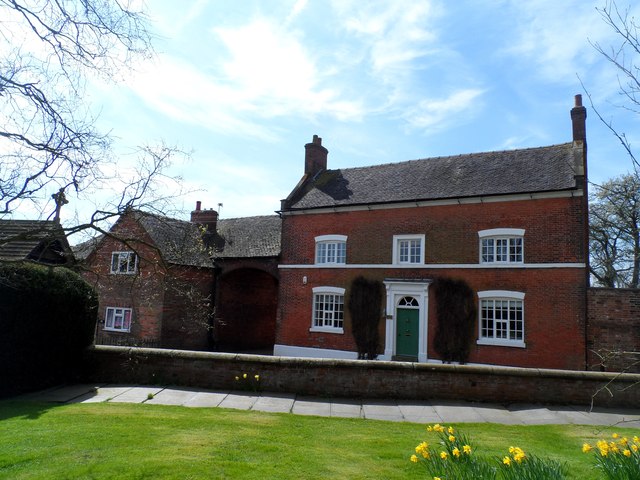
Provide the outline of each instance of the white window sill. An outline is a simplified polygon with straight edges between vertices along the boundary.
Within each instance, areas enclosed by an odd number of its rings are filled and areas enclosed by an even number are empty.
[[[111,274],[118,275],[134,275],[138,272],[116,272],[112,271]]]
[[[311,327],[309,330],[310,332],[323,333],[344,334],[344,332],[343,328],[320,327]]]
[[[338,267],[346,265],[346,263],[344,262],[329,262],[319,263],[317,262],[313,265],[320,267]]]
[[[105,331],[113,332],[130,333],[130,329],[128,330],[122,329],[108,328],[106,327],[102,329]]]
[[[478,345],[499,346],[521,348],[526,348],[526,345],[524,341],[514,341],[495,339],[480,339],[476,341]]]
[[[506,261],[508,262],[502,262],[480,261],[480,264],[485,265],[509,266],[524,266],[524,261],[512,262]]]

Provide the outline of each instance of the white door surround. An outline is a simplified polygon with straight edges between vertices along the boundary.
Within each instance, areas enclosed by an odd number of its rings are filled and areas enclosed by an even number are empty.
[[[396,353],[396,311],[399,302],[402,298],[408,296],[413,297],[419,302],[419,331],[418,354],[418,362],[425,363],[427,359],[428,309],[428,291],[431,280],[386,279],[385,279],[384,283],[386,290],[386,310],[385,342],[384,359],[391,360]]]

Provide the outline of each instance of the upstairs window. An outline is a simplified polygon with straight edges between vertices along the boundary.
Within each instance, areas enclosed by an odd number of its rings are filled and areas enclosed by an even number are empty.
[[[332,265],[346,264],[346,246],[347,236],[341,235],[324,235],[315,238],[316,244],[316,255],[315,264]]]
[[[483,230],[478,233],[480,240],[480,263],[523,263],[524,235],[525,230],[521,229],[497,229]]]
[[[111,274],[135,274],[137,271],[138,259],[137,255],[133,252],[112,252],[111,263]]]
[[[479,327],[480,327],[478,344],[524,347],[524,293],[507,291],[483,291],[478,293],[480,307],[479,312]]]
[[[336,333],[343,333],[344,313],[344,295],[345,289],[334,287],[317,287],[313,289],[313,315],[311,331],[322,331]]]
[[[393,242],[393,264],[403,265],[424,264],[424,249],[425,235],[395,235]]]
[[[129,332],[131,327],[132,309],[126,308],[107,307],[106,312],[104,330],[116,331]]]

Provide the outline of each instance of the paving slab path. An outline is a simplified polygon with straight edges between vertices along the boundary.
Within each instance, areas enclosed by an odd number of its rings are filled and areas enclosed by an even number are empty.
[[[24,395],[19,397],[26,400],[51,403],[85,403],[110,402],[173,405],[195,408],[225,408],[304,415],[356,418],[419,423],[487,423],[529,425],[555,424],[620,425],[640,429],[640,409],[630,409],[590,408],[586,406],[557,406],[516,404],[508,405],[468,402],[389,400],[373,399],[369,400],[311,397],[280,393],[206,390],[182,387],[119,385],[101,385],[86,384],[58,387]]]

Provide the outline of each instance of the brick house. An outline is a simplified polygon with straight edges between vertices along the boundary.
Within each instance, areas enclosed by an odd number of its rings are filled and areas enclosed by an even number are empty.
[[[202,210],[199,202],[189,222],[138,211],[130,211],[121,216],[107,235],[101,236],[87,252],[84,261],[84,277],[97,288],[100,304],[95,343],[149,346],[198,350],[212,350],[225,338],[225,330],[218,328],[220,312],[213,307],[217,296],[231,288],[224,283],[225,274],[233,279],[233,272],[245,268],[263,269],[278,274],[269,264],[277,264],[275,258],[279,254],[280,222],[278,216],[223,220],[218,221],[218,213],[213,210]],[[275,335],[275,307],[270,311],[265,311],[263,298],[255,301],[247,294],[248,305],[258,305],[251,313],[257,314],[249,319],[228,311],[225,317],[226,329],[238,328],[236,322],[252,322],[259,325],[267,324],[262,331],[272,349]],[[240,349],[255,348],[257,341],[250,335],[233,346]],[[265,277],[254,280],[256,286],[266,290],[273,287],[273,279],[265,287]],[[259,348],[267,348],[262,341]]]
[[[359,276],[382,282],[386,293],[381,308],[381,332],[380,359],[411,359],[423,362],[439,359],[433,339],[438,320],[432,282],[439,278],[461,279],[471,287],[478,314],[469,361],[473,363],[585,370],[586,299],[588,284],[588,237],[585,110],[579,94],[571,111],[573,138],[571,142],[543,147],[442,157],[357,168],[327,169],[328,151],[317,136],[306,146],[304,176],[281,206],[282,228],[278,326],[274,351],[275,355],[357,358],[347,305],[350,283]]]

